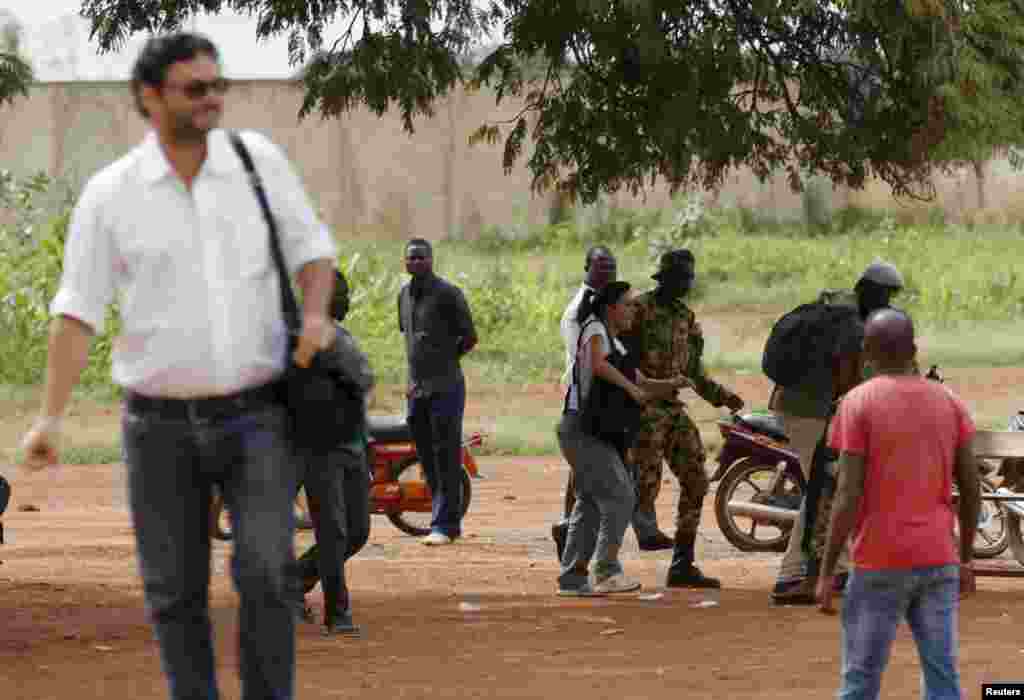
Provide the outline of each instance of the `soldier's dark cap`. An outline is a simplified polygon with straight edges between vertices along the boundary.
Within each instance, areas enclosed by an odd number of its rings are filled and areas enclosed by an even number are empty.
[[[660,259],[659,270],[651,276],[654,280],[660,280],[665,277],[670,278],[688,276],[692,276],[695,263],[695,259],[691,251],[687,249],[678,249],[663,254]]]

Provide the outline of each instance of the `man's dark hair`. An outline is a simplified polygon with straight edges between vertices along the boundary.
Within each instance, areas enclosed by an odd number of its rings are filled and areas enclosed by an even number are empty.
[[[614,256],[611,250],[607,247],[603,245],[595,245],[587,251],[585,259],[585,270],[588,270],[593,260],[598,257],[604,257],[614,259]]]
[[[132,69],[131,86],[138,112],[147,119],[149,115],[141,100],[141,91],[143,86],[160,87],[165,83],[170,66],[175,63],[189,61],[202,53],[219,62],[219,53],[215,45],[206,37],[188,32],[179,32],[150,38],[144,46]]]
[[[413,238],[408,241],[406,245],[406,249],[413,247],[425,247],[432,257],[432,246],[430,242],[425,239],[421,238]]]

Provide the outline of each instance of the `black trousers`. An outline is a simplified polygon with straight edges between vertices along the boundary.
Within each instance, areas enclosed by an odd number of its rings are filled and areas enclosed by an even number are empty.
[[[340,448],[325,457],[306,456],[303,484],[306,490],[316,543],[297,559],[298,578],[307,588],[319,579],[324,595],[326,617],[330,619],[336,614],[351,609],[344,569],[346,561],[361,550],[368,540],[370,528],[369,489],[370,482],[365,450],[346,448]]]

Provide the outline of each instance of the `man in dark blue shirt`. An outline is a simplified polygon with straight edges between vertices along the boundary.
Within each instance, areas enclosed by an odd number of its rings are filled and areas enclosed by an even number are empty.
[[[460,289],[433,273],[432,245],[424,239],[411,239],[406,247],[405,256],[406,269],[412,279],[400,291],[398,299],[399,327],[405,337],[409,369],[408,418],[425,475],[433,496],[431,532],[423,541],[425,545],[445,545],[460,537],[463,502],[461,471],[462,425],[465,402],[465,381],[459,359],[478,343],[469,307]]]

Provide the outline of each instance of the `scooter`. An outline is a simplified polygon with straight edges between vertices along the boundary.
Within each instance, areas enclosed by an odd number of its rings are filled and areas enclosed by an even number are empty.
[[[432,493],[425,479],[410,428],[404,416],[369,416],[367,422],[368,432],[367,467],[370,474],[370,513],[386,515],[393,525],[403,532],[415,536],[429,535],[432,510]],[[472,479],[481,477],[476,461],[469,448],[483,445],[483,434],[478,432],[470,434],[462,446],[462,516],[467,513],[472,496]],[[226,541],[231,539],[230,525],[222,501],[219,496],[214,499],[211,509],[211,535],[217,539]]]

